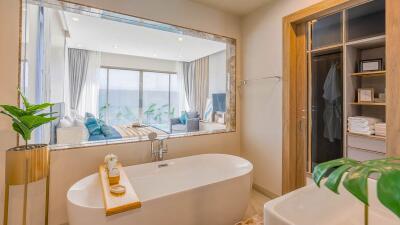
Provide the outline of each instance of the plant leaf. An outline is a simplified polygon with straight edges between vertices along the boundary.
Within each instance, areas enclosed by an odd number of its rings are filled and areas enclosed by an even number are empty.
[[[20,119],[23,124],[30,129],[36,128],[42,125],[52,121],[53,120],[57,118],[52,117],[46,118],[48,117],[36,116],[24,116],[20,118]]]
[[[31,106],[27,99],[18,87],[18,92],[21,97],[23,101],[23,103],[26,109],[27,109]]]
[[[378,198],[383,205],[389,209],[399,217],[400,217],[400,170],[387,170],[387,169],[382,172],[377,184],[377,190]]]
[[[9,105],[0,105],[0,107],[1,107],[10,114],[16,117],[20,117],[28,114],[27,112],[17,107]]]
[[[323,179],[326,174],[330,169],[338,167],[348,163],[358,163],[354,160],[353,160],[345,158],[340,158],[342,159],[338,159],[322,163],[318,165],[314,168],[313,175],[312,174],[314,182],[318,185],[319,188],[321,180]]]
[[[344,187],[357,198],[362,202],[367,205],[369,205],[368,196],[368,178],[370,173],[374,172],[374,171],[373,167],[368,167],[364,165],[365,166],[358,166],[352,169],[347,175],[343,183]]]
[[[29,140],[31,137],[32,129],[29,129],[25,124],[20,121],[16,119],[13,119],[13,125],[12,125],[14,130],[20,134],[24,139],[25,140]]]
[[[44,117],[58,113],[59,112],[51,112],[47,113],[42,113],[35,116],[40,116]]]
[[[338,189],[339,185],[344,174],[346,172],[354,165],[352,163],[348,163],[339,167],[334,171],[330,174],[325,184],[326,187],[332,191],[338,194],[339,194]]]
[[[44,104],[32,105],[26,109],[28,112],[32,112],[33,114],[39,111],[41,111],[45,109],[54,105],[55,104],[49,103],[42,103]]]

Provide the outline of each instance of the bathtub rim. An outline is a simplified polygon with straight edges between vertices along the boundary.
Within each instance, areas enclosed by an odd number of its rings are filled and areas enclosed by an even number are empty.
[[[250,176],[252,181],[252,176],[254,169],[253,164],[248,160],[239,156],[227,154],[213,153],[207,153],[205,154],[201,154],[182,157],[170,159],[162,161],[150,162],[146,163],[126,166],[122,168],[139,166],[153,164],[158,164],[164,162],[180,159],[191,158],[189,157],[210,156],[215,156],[215,155],[227,157],[233,157],[236,159],[242,160],[248,163],[249,167],[246,172],[237,176],[232,176],[225,179],[207,183],[202,185],[197,186],[193,186],[189,188],[183,189],[179,191],[174,191],[164,194],[154,196],[149,198],[145,200],[141,200],[139,195],[139,199],[142,204],[162,198],[178,194],[178,193],[191,191],[199,188],[203,188],[207,186],[230,181],[232,180],[241,178],[246,176]],[[104,209],[103,197],[101,197],[101,206],[95,206],[87,204],[86,205],[76,201],[71,201],[71,194],[75,191],[81,191],[84,189],[78,190],[73,190],[73,187],[77,185],[87,179],[96,179],[99,185],[101,185],[99,175],[98,173],[94,173],[82,178],[76,182],[68,189],[66,197],[67,199],[67,205],[71,204],[80,207],[87,209]],[[252,182],[249,184],[252,185]]]

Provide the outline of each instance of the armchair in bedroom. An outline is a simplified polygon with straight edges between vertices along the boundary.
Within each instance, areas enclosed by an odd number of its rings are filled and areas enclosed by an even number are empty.
[[[177,133],[190,132],[194,132],[199,131],[200,125],[200,117],[198,113],[196,112],[184,112],[182,116],[177,118],[174,118],[170,119],[170,133]]]

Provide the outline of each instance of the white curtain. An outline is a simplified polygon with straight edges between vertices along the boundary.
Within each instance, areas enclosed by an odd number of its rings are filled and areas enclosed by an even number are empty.
[[[86,112],[92,113],[94,115],[98,118],[99,114],[99,78],[101,62],[101,53],[92,51],[89,51],[89,59],[87,73],[85,83],[82,92],[77,111],[78,111],[78,115],[84,117]]]
[[[181,111],[189,111],[189,107],[186,96],[184,81],[183,66],[183,62],[177,62],[177,70],[176,68],[177,74],[177,79],[179,86],[179,110],[178,112],[180,116]]]
[[[183,78],[184,82],[185,94],[187,101],[189,109],[189,111],[195,111],[196,105],[195,107],[196,95],[196,90],[195,92],[196,86],[195,67],[195,63],[193,62],[183,62],[182,64]]]
[[[203,117],[206,108],[207,100],[209,93],[209,57],[207,56],[188,63],[186,62],[182,63],[185,92],[186,94],[187,100],[190,110],[194,112],[198,112],[201,118]]]
[[[200,118],[203,118],[205,110],[206,110],[207,101],[209,94],[209,57],[207,56],[194,61],[195,65],[195,111],[199,112]]]

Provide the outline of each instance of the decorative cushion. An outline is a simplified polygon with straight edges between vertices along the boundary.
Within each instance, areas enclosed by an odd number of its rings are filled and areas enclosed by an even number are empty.
[[[186,124],[188,117],[188,113],[186,111],[182,111],[182,113],[180,117],[179,118],[180,123],[182,124]]]
[[[85,127],[85,122],[83,120],[79,119],[75,119],[74,122],[74,126],[81,127]]]
[[[107,125],[103,125],[102,127],[101,125],[101,131],[106,137],[108,136],[112,136],[114,132],[112,128],[113,127],[111,127]]]
[[[60,128],[64,128],[71,127],[74,125],[71,121],[66,118],[62,118],[59,123],[58,127]]]
[[[87,112],[86,111],[85,116],[86,120],[88,118],[95,118],[94,114]]]
[[[85,124],[88,130],[90,135],[98,135],[102,133],[100,124],[99,124],[97,119],[93,117],[90,117],[86,119]]]

